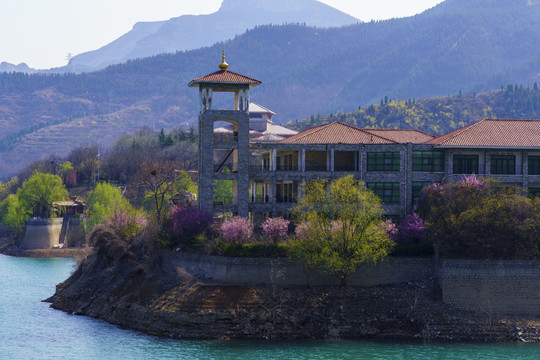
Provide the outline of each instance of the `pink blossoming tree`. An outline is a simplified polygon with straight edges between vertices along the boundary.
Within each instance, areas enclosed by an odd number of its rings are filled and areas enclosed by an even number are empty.
[[[286,220],[281,217],[277,217],[275,218],[270,218],[266,219],[262,225],[263,232],[264,232],[269,240],[274,243],[277,243],[285,240],[287,235],[288,227],[291,221]]]
[[[253,232],[253,225],[250,223],[248,218],[238,217],[240,216],[235,216],[226,221],[220,226],[218,231],[220,235],[226,242],[231,243],[247,243],[251,237]]]

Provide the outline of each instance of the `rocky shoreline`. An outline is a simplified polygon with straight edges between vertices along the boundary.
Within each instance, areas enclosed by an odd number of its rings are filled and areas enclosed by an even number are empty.
[[[338,287],[315,287],[275,288],[263,286],[240,286],[204,283],[181,268],[173,268],[167,258],[173,254],[160,250],[151,251],[140,245],[129,246],[113,239],[111,234],[107,234],[97,243],[97,252],[87,257],[73,275],[57,287],[56,293],[48,300],[52,307],[74,314],[95,317],[128,328],[159,336],[181,339],[262,339],[357,338],[402,339],[421,339],[429,341],[485,341],[500,342],[517,341],[536,342],[540,340],[539,323],[522,319],[495,318],[492,314],[465,312],[442,303],[436,284],[430,281],[364,288],[348,288],[343,295]]]

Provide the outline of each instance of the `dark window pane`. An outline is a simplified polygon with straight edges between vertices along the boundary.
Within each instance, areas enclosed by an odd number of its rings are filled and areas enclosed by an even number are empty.
[[[453,155],[453,174],[478,174],[478,155]]]
[[[515,174],[515,156],[511,155],[492,155],[491,158],[491,174]]]
[[[531,175],[540,175],[540,156],[529,156],[528,161],[528,174]]]
[[[366,186],[371,190],[378,196],[380,197],[383,203],[400,203],[400,183],[367,183]]]
[[[367,171],[400,171],[400,152],[367,152]]]

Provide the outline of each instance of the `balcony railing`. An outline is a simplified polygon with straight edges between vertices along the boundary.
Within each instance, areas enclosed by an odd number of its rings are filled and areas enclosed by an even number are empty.
[[[326,164],[316,163],[310,163],[306,162],[305,166],[305,170],[308,171],[327,171],[327,166]]]
[[[269,165],[255,164],[251,165],[249,165],[249,171],[253,172],[262,171],[271,171],[271,169]]]
[[[296,203],[297,201],[297,196],[295,195],[289,195],[281,196],[283,195],[279,195],[277,196],[276,197],[276,202],[279,203]]]
[[[213,198],[213,204],[216,205],[229,206],[238,204],[237,203],[237,198],[232,196],[219,196]]]
[[[250,202],[253,203],[260,203],[258,204],[265,203],[269,203],[269,201],[270,199],[268,195],[264,196],[251,196],[250,198]]]
[[[334,166],[334,171],[347,171],[349,172],[356,171],[354,164],[350,164],[352,165],[346,165]]]
[[[298,165],[296,164],[294,165],[277,165],[276,167],[276,171],[298,171],[299,169]]]

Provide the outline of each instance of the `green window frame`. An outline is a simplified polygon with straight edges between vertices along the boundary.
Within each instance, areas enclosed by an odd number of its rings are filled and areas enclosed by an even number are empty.
[[[388,204],[393,204],[400,203],[400,183],[383,182],[371,183],[367,182],[366,187],[372,191],[381,198],[382,202]]]
[[[531,175],[540,175],[540,156],[529,156],[528,159],[528,174]]]
[[[515,159],[515,155],[491,155],[491,174],[499,174],[514,175],[516,172]]]
[[[400,152],[367,152],[367,171],[400,171]]]
[[[435,172],[444,172],[444,151],[413,151],[412,154],[412,171]]]
[[[453,155],[453,174],[478,174],[478,165],[479,159],[478,155]]]

